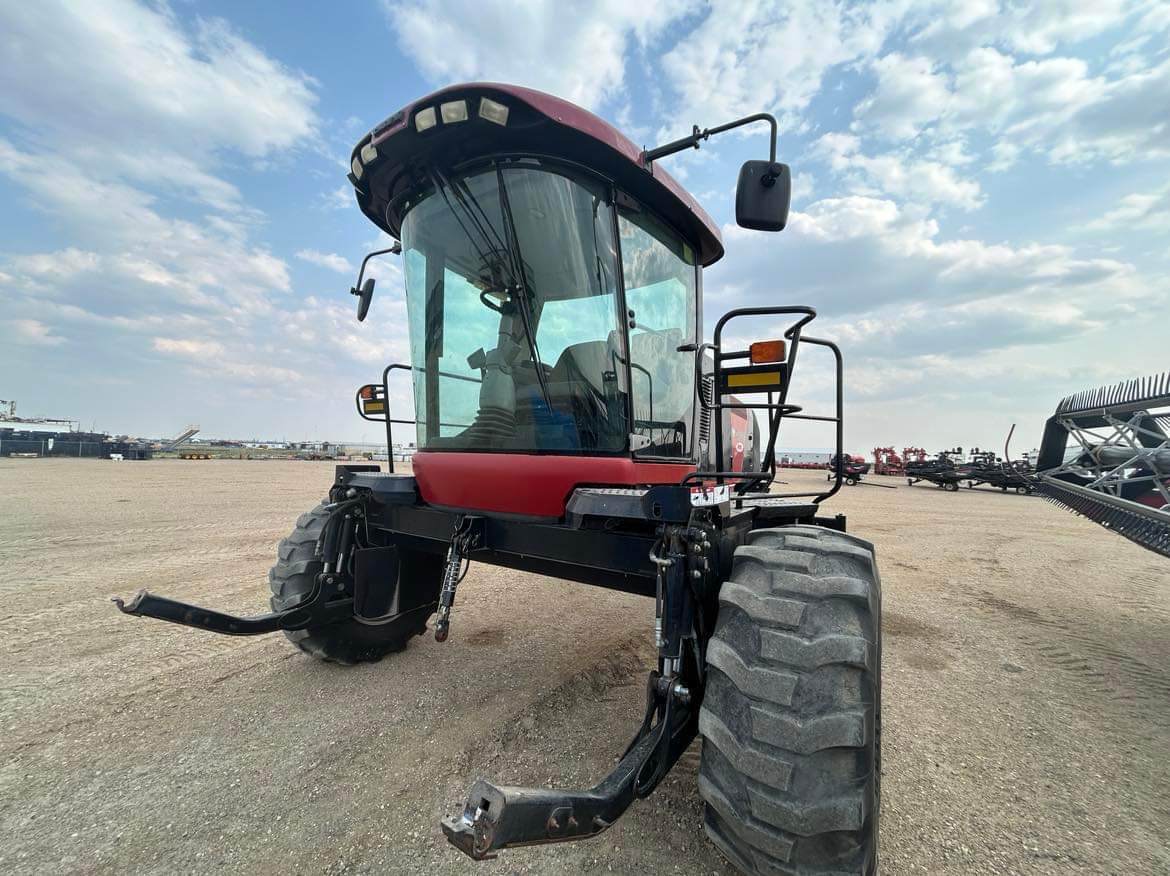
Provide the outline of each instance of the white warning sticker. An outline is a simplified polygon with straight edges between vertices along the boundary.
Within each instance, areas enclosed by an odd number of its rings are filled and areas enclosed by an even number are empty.
[[[730,501],[730,485],[722,485],[694,487],[690,488],[690,500],[693,507],[713,506]]]

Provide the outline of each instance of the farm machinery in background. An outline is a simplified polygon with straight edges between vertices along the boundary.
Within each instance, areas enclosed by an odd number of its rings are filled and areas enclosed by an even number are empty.
[[[918,448],[908,448],[904,451],[909,458],[903,469],[909,486],[925,481],[931,483],[949,492],[956,492],[964,482],[969,489],[984,484],[1004,491],[1013,490],[1020,495],[1030,495],[1035,489],[1035,478],[1032,467],[1026,458],[1013,461],[1010,457],[1010,441],[1015,429],[1014,423],[1005,442],[1004,457],[998,457],[995,452],[973,448],[965,455],[962,446],[939,453],[933,458],[927,458],[925,452]]]
[[[903,469],[911,463],[921,463],[925,461],[927,457],[927,453],[923,448],[917,447],[904,447],[901,453]]]
[[[1037,466],[1038,489],[1049,500],[1086,517],[1148,549],[1170,558],[1170,373],[1082,392],[1062,400],[1046,424]]]
[[[969,468],[963,461],[963,452],[961,447],[952,450],[940,452],[933,458],[923,458],[904,463],[904,471],[909,487],[924,481],[937,485],[947,491],[957,491],[961,482],[968,479],[970,472]]]
[[[894,485],[864,481],[863,476],[871,471],[871,465],[862,457],[842,453],[831,456],[828,466],[827,480],[831,482],[835,479],[842,480],[848,486],[862,485],[890,489],[896,489]]]
[[[284,631],[299,649],[324,660],[350,664],[382,659],[433,627],[437,642],[456,635],[456,590],[474,561],[646,596],[645,630],[658,655],[646,682],[645,714],[611,773],[591,788],[524,788],[476,781],[461,811],[440,822],[449,842],[474,859],[492,858],[505,848],[586,839],[608,829],[635,800],[649,796],[695,738],[703,738],[698,778],[706,834],[734,866],[749,873],[866,874],[876,873],[881,766],[881,596],[873,547],[820,508],[846,479],[842,465],[821,488],[774,494],[777,435],[790,418],[830,426],[838,459],[843,455],[843,357],[833,341],[809,335],[814,308],[782,304],[735,309],[721,316],[704,342],[701,271],[724,256],[719,226],[661,166],[661,160],[731,128],[762,121],[771,127],[770,158],[743,164],[736,189],[735,219],[742,228],[778,232],[787,224],[790,169],[776,161],[777,121],[759,113],[644,151],[594,114],[550,95],[510,85],[476,83],[449,87],[410,104],[373,128],[352,150],[349,179],[362,212],[397,243],[385,251],[401,255],[412,362],[390,366],[355,395],[360,415],[383,422],[392,448],[389,376],[400,372],[413,380],[417,448],[409,475],[371,465],[338,465],[326,501],[301,516],[270,569],[271,613],[242,618],[140,591],[121,611],[230,635]],[[809,349],[828,355],[835,373],[835,409],[807,413],[789,397],[795,366]],[[784,320],[783,336],[738,347],[726,338],[750,319]],[[475,665],[450,659],[449,677],[418,684],[477,685]],[[358,276],[358,320],[368,314],[375,282]],[[578,655],[570,642],[558,661],[571,668]]]
[[[165,452],[175,451],[191,439],[200,432],[200,426],[196,424],[189,424],[174,438],[163,443],[160,449]]]
[[[1004,455],[1001,459],[992,451],[973,450],[968,467],[970,476],[966,483],[969,489],[982,483],[1005,492],[1012,490],[1021,495],[1030,495],[1036,489],[1036,480],[1032,466],[1026,457],[1019,460],[1011,460],[1010,443],[1016,424],[1012,424],[1005,442]]]
[[[969,478],[966,485],[970,488],[984,484],[1005,492],[1012,490],[1021,495],[1028,495],[1035,491],[1036,487],[1035,475],[1030,464],[1025,459],[1008,462],[992,457],[992,459],[972,463],[968,468]]]
[[[900,477],[905,473],[903,456],[899,455],[893,447],[879,447],[873,449],[872,453],[874,458],[873,471],[874,475],[895,476]]]
[[[828,464],[827,480],[831,481],[838,478],[842,479],[847,486],[854,486],[860,483],[864,475],[869,473],[871,466],[863,457],[842,453],[832,455]]]

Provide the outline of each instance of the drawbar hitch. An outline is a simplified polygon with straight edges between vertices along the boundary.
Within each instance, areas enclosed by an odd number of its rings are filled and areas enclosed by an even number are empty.
[[[227,635],[244,636],[259,635],[283,630],[291,631],[347,619],[354,616],[354,599],[344,594],[353,590],[344,562],[353,544],[353,531],[358,519],[364,516],[363,497],[351,497],[325,507],[331,513],[317,546],[318,555],[324,558],[323,571],[317,575],[312,590],[301,602],[284,610],[248,617],[242,617],[153,594],[146,590],[140,590],[128,601],[113,596],[112,601],[122,613],[156,619]]]
[[[475,860],[492,859],[504,848],[588,839],[608,829],[634,801],[648,796],[694,739],[701,696],[693,693],[694,688],[681,682],[686,656],[695,656],[693,628],[697,609],[691,584],[706,576],[710,568],[707,555],[711,548],[707,533],[697,527],[664,527],[662,537],[651,556],[657,570],[658,590],[655,630],[659,653],[659,670],[650,672],[647,682],[647,704],[642,722],[616,767],[595,786],[583,790],[498,786],[481,778],[473,785],[462,813],[442,819],[441,826],[449,842]]]

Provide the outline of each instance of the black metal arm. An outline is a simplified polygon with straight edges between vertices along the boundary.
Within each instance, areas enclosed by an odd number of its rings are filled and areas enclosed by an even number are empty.
[[[415,425],[417,421],[413,420],[390,418],[390,396],[388,382],[388,378],[391,371],[400,370],[409,372],[413,370],[425,371],[421,368],[412,368],[410,364],[394,363],[384,369],[382,377],[382,387],[385,403],[385,417],[387,444],[388,470],[391,474],[395,471],[394,467],[392,433],[392,423]],[[481,379],[449,372],[439,371],[439,376],[476,383],[482,383]],[[466,424],[439,423],[440,426],[454,426],[460,428],[467,428]],[[374,419],[364,415],[361,410],[360,400],[358,404],[359,414],[366,419]]]
[[[641,163],[649,170],[655,160],[691,148],[700,149],[700,142],[712,136],[753,122],[762,121],[768,122],[771,128],[770,163],[775,164],[778,126],[775,117],[768,113],[758,113],[715,127],[701,130],[694,124],[692,134],[655,148],[643,151],[641,155]]]
[[[360,266],[359,273],[354,289],[360,289],[368,262],[374,257],[387,254],[399,254],[403,251],[400,242],[396,242],[390,247],[373,251],[369,253],[364,257]]]

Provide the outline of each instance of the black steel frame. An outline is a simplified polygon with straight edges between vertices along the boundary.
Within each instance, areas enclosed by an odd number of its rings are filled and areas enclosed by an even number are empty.
[[[696,390],[700,405],[712,413],[716,449],[722,454],[723,440],[722,411],[729,409],[767,410],[769,435],[765,451],[761,456],[762,470],[752,473],[727,471],[697,472],[687,476],[683,483],[712,479],[721,485],[727,480],[737,481],[737,491],[743,493],[773,481],[776,475],[775,448],[783,418],[834,423],[835,427],[835,444],[837,458],[843,454],[844,407],[843,402],[843,358],[838,346],[830,340],[803,336],[802,329],[817,316],[813,307],[795,305],[740,308],[725,313],[716,324],[711,343],[702,344],[696,352]],[[802,317],[785,331],[784,336],[789,344],[785,373],[787,378],[777,393],[767,392],[767,402],[725,402],[721,376],[724,362],[749,359],[750,350],[723,352],[722,337],[726,325],[734,319],[746,317],[794,315]],[[833,416],[806,414],[800,406],[788,404],[787,399],[801,342],[828,348],[834,356],[836,380],[835,403],[836,410]],[[710,349],[713,357],[714,392],[712,401],[708,402],[701,391],[703,351]],[[776,493],[776,498],[793,498],[812,497],[815,503],[820,503],[835,494],[842,486],[842,473],[838,469],[832,488],[827,491]]]

